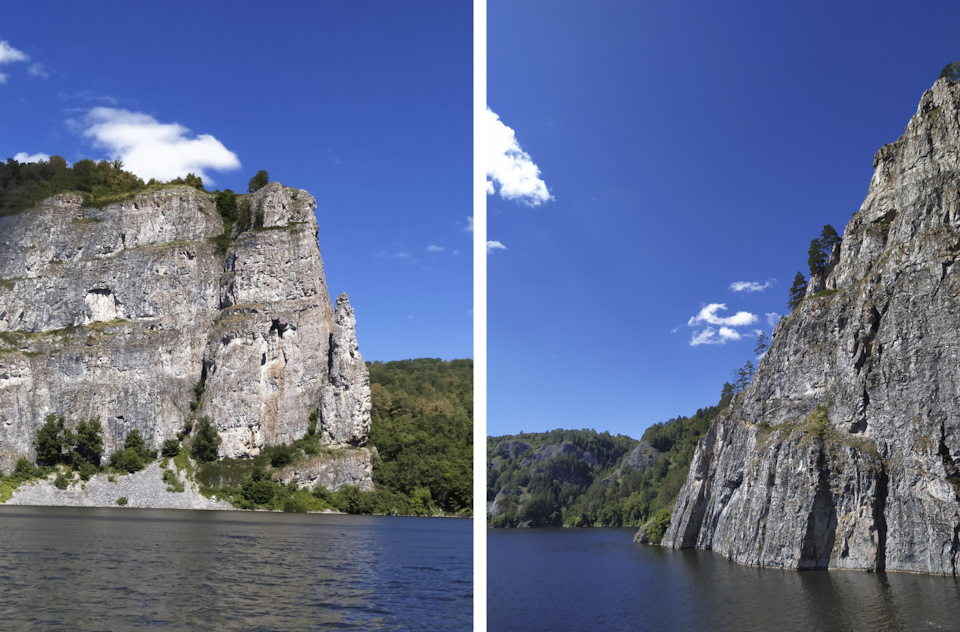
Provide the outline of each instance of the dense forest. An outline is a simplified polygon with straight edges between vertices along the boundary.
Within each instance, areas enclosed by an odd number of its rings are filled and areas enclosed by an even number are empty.
[[[643,524],[670,509],[686,478],[697,442],[733,395],[727,384],[719,405],[697,411],[692,417],[680,417],[648,427],[640,441],[621,435],[613,436],[591,430],[556,430],[546,433],[532,433],[488,438],[487,500],[489,527],[541,526],[631,526]]]

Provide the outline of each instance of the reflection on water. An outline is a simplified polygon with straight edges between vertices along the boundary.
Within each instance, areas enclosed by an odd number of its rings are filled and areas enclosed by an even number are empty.
[[[112,630],[145,627],[158,629],[279,630],[334,629],[389,630],[472,629],[472,542],[470,521],[458,520],[290,514],[153,510],[4,507],[0,513],[0,621],[14,629],[28,627],[47,630]]]
[[[791,571],[742,567],[712,552],[665,549],[632,544],[633,529],[540,529],[532,530],[488,530],[488,630],[580,630],[587,629],[764,631],[768,630],[829,631],[960,630],[960,583],[954,578],[898,573],[870,573],[854,571]]]

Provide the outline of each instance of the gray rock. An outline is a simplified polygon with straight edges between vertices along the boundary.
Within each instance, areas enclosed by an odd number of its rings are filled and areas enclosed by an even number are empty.
[[[370,428],[372,404],[368,370],[359,352],[355,328],[355,316],[346,293],[337,297],[335,324],[329,343],[330,370],[327,383],[322,386],[320,407],[321,439],[324,445],[335,447],[364,446]]]
[[[264,220],[262,227],[239,234],[225,257],[211,241],[224,227],[211,195],[185,186],[164,187],[100,209],[85,209],[75,193],[52,196],[35,209],[0,219],[0,468],[9,471],[18,457],[34,458],[36,431],[50,412],[66,417],[70,425],[83,418],[98,417],[103,424],[106,455],[122,447],[127,434],[136,428],[153,449],[174,436],[192,416],[210,416],[222,437],[220,456],[243,457],[258,455],[264,446],[293,441],[305,435],[311,413],[321,408],[321,392],[332,383],[352,398],[325,422],[328,434],[349,438],[342,444],[363,445],[369,428],[369,378],[357,348],[352,310],[335,321],[319,250],[314,198],[304,191],[271,183],[250,196],[251,209]],[[196,383],[205,385],[197,412],[190,409]]]
[[[163,473],[160,463],[154,462],[142,471],[132,474],[114,476],[112,481],[105,475],[96,475],[85,483],[76,477],[67,489],[60,490],[54,484],[52,475],[45,480],[36,480],[21,484],[6,505],[116,507],[118,498],[127,498],[127,503],[123,506],[141,508],[192,509],[207,509],[230,510],[234,507],[224,500],[205,498],[199,491],[196,484],[186,479],[182,472],[179,477],[184,486],[184,492],[167,491],[168,486],[162,479]]]
[[[956,266],[960,243],[960,86],[941,78],[924,95],[903,136],[877,153],[869,193],[860,209],[849,222],[822,278],[811,279],[804,302],[775,327],[770,347],[751,382],[700,441],[685,486],[681,491],[664,545],[713,549],[740,563],[789,568],[845,568],[955,574],[960,557],[960,508],[957,484],[960,438],[960,266]]]

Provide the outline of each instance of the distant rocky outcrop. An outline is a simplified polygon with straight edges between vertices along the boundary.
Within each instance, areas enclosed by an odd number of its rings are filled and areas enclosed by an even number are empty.
[[[370,382],[357,345],[353,311],[344,293],[333,311],[319,250],[314,198],[306,192],[272,183],[247,197],[259,227],[234,236],[225,254],[214,241],[225,229],[212,195],[186,186],[166,186],[102,208],[85,208],[79,195],[61,194],[45,200],[37,208],[0,218],[0,467],[8,472],[19,457],[34,458],[36,431],[50,412],[74,420],[98,416],[103,426],[106,455],[122,447],[127,434],[136,428],[154,450],[178,434],[187,419],[207,416],[215,422],[221,438],[220,457],[252,457],[269,445],[292,442],[306,434],[311,413],[319,413],[323,441],[332,448],[364,445],[370,424]],[[369,453],[364,464],[344,477],[370,485]]]
[[[842,242],[829,259],[824,275],[811,280],[804,301],[775,327],[770,346],[751,382],[700,441],[663,544],[711,549],[743,564],[790,568],[839,568],[906,571],[957,575],[960,557],[960,319],[960,211],[960,85],[942,77],[923,96],[902,137],[877,151],[868,196],[844,230]]]

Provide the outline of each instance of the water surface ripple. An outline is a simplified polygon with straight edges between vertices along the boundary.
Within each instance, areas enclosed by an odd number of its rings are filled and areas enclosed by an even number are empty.
[[[4,507],[0,511],[0,620],[9,629],[76,630],[115,630],[149,628],[153,630],[469,630],[472,626],[472,544],[470,520],[176,510]]]
[[[960,585],[954,577],[851,571],[788,571],[740,566],[712,552],[633,545],[634,529],[516,529],[487,531],[488,630],[493,631],[583,630],[730,631],[891,631],[960,630]]]

